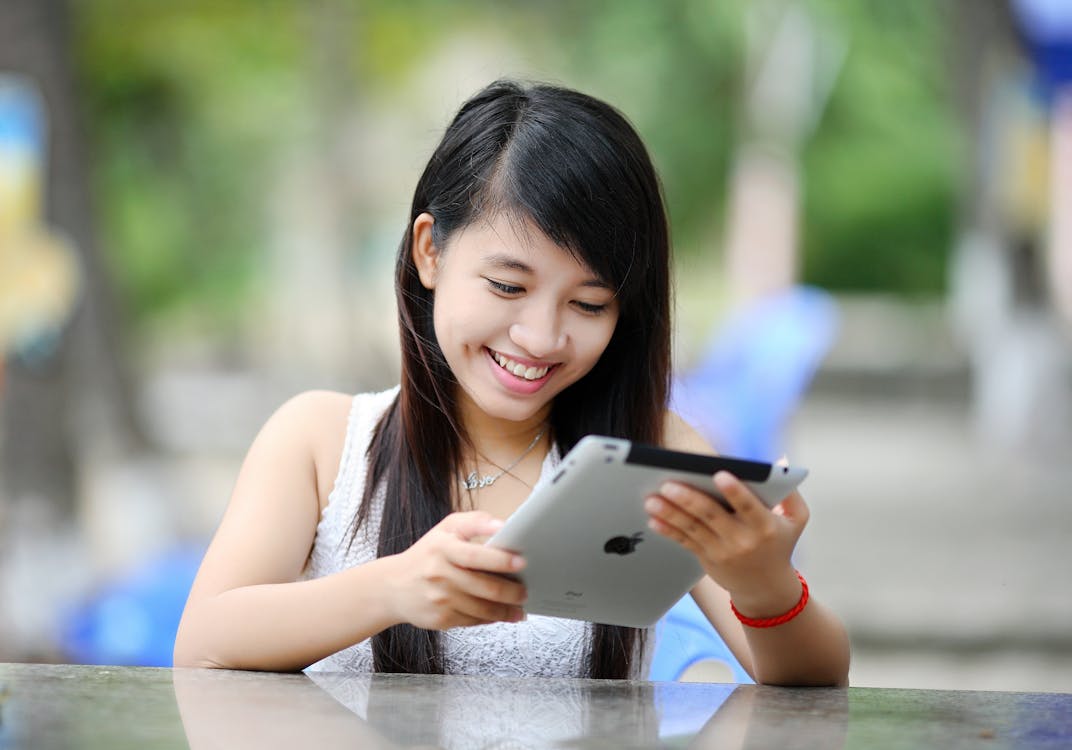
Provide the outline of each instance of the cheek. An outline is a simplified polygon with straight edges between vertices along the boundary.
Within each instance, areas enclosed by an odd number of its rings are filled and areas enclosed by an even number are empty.
[[[582,353],[582,358],[589,369],[594,366],[608,346],[614,332],[617,319],[616,317],[605,321],[601,319],[598,321],[599,325],[593,325],[586,329],[578,338],[578,351]]]
[[[451,357],[459,347],[483,346],[483,340],[488,328],[488,323],[491,318],[486,308],[482,309],[475,301],[472,294],[457,293],[452,290],[443,294],[437,294],[433,312],[434,329],[440,345],[446,356]]]
[[[450,308],[449,300],[443,299],[437,294],[436,303],[433,310],[433,327],[437,343],[447,363],[451,370],[456,370],[459,364],[458,345],[458,323],[456,317],[447,312]]]

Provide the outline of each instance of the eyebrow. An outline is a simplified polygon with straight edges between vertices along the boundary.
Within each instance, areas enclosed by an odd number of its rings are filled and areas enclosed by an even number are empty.
[[[483,258],[484,264],[496,269],[514,271],[530,275],[535,274],[535,270],[529,265],[514,257],[503,254],[493,254]],[[581,282],[581,286],[613,290],[613,286],[595,277],[591,277]]]

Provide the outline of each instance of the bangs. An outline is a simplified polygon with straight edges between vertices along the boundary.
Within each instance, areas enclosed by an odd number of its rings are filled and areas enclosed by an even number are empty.
[[[571,128],[562,122],[546,123],[543,118],[523,118],[474,199],[472,220],[506,217],[521,238],[536,228],[610,287],[623,303],[635,298],[644,285],[644,267],[654,259],[645,244],[651,240],[644,229],[652,220],[639,197],[636,182],[622,167],[620,155],[613,153],[611,145],[591,135],[591,128]]]

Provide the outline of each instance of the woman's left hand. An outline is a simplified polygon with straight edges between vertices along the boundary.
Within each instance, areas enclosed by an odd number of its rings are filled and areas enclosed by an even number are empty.
[[[792,569],[791,554],[809,518],[809,510],[802,497],[795,490],[772,510],[765,506],[745,484],[724,470],[713,477],[714,485],[727,502],[730,510],[708,494],[680,482],[667,482],[660,488],[660,492],[645,499],[645,508],[649,515],[649,526],[658,533],[680,543],[697,557],[707,575],[729,592],[738,609],[752,616],[776,615],[790,607],[799,595],[800,585]]]

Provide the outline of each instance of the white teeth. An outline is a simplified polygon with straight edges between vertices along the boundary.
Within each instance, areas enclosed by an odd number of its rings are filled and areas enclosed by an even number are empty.
[[[496,362],[503,368],[517,377],[529,380],[536,380],[545,376],[551,368],[549,367],[527,367],[520,363],[514,361],[497,352],[493,352],[493,356]]]

